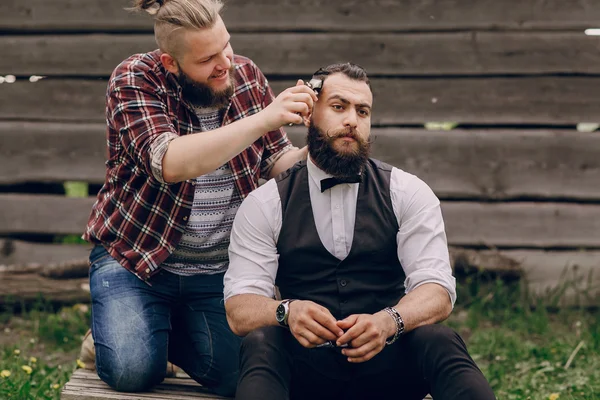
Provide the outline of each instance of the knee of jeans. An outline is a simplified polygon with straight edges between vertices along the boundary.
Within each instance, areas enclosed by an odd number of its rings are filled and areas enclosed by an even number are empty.
[[[148,363],[140,363],[138,362],[134,365],[127,365],[123,364],[106,366],[102,368],[98,368],[98,374],[101,379],[111,387],[117,391],[122,392],[139,392],[146,391],[152,387],[162,382],[166,375],[166,365],[159,366]]]

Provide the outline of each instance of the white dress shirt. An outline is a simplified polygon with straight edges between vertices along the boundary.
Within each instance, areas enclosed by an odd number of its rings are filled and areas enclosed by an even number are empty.
[[[447,290],[453,306],[456,298],[455,279],[452,275],[444,226],[439,200],[428,186],[419,178],[394,167],[391,172],[390,191],[391,200],[399,228],[396,238],[398,258],[406,274],[405,286],[407,293],[426,283],[437,283]],[[230,264],[224,279],[224,299],[241,294],[254,294],[273,297],[279,257],[276,246],[282,225],[282,213],[281,202],[276,181],[272,179],[253,192],[244,200],[234,220],[229,249]],[[340,184],[321,193],[319,181],[332,176],[319,169],[308,156],[307,162],[310,199],[317,231],[322,244],[335,257],[342,260],[349,254],[353,239],[359,183]]]

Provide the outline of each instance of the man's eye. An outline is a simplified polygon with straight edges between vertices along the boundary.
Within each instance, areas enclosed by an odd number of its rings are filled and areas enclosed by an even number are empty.
[[[340,110],[344,108],[341,105],[335,104],[331,106],[333,107],[331,108],[337,109],[335,110]]]
[[[359,113],[364,116],[368,116],[369,115],[369,111],[367,110],[359,110]]]

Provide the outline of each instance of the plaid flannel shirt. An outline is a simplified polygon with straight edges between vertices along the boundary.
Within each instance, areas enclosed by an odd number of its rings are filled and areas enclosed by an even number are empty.
[[[185,135],[200,131],[199,120],[192,107],[182,99],[181,88],[173,75],[166,71],[159,59],[161,52],[157,51],[135,55],[122,62],[111,75],[107,91],[106,107],[108,156],[105,182],[97,196],[83,238],[91,243],[102,244],[119,263],[145,281],[160,269],[161,263],[172,253],[185,230],[194,195],[194,179],[169,185],[153,174],[150,153],[155,144],[165,140],[165,136]],[[267,133],[229,162],[239,192],[243,198],[258,186],[258,178],[267,176],[277,158],[292,147],[283,130],[279,129]],[[235,67],[234,78],[235,90],[224,117],[222,126],[259,112],[272,102],[274,97],[265,77],[255,64],[247,58],[235,55],[234,60]]]

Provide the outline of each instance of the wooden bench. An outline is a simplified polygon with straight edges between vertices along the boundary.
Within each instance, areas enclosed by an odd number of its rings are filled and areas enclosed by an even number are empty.
[[[140,393],[122,393],[112,390],[108,385],[101,381],[94,371],[83,369],[78,369],[73,374],[70,380],[64,387],[61,394],[61,400],[96,400],[100,399],[123,400],[189,400],[212,399],[229,399],[209,392],[200,385],[188,377],[176,378],[167,378],[160,384],[148,392]],[[429,395],[424,400],[432,399]]]
[[[78,369],[73,374],[71,378],[63,388],[61,394],[61,400],[96,400],[100,399],[123,400],[190,400],[213,399],[230,399],[225,397],[219,396],[211,393],[189,377],[175,378],[167,378],[161,383],[148,392],[138,393],[127,393],[117,392],[112,389],[99,378],[95,371],[83,369]]]

